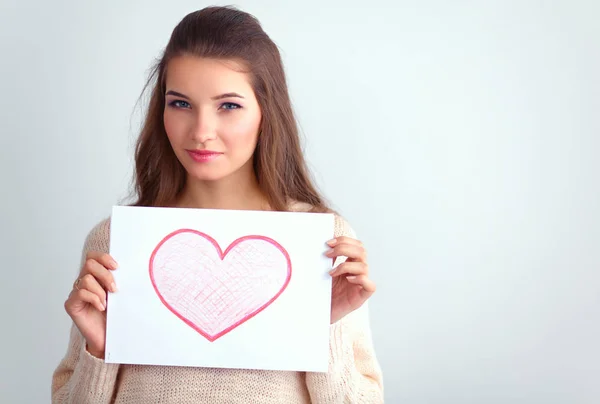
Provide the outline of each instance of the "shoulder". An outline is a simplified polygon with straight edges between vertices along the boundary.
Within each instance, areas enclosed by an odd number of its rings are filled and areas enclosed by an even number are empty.
[[[347,220],[342,216],[336,213],[334,213],[335,219],[334,237],[347,236],[345,237],[355,238],[357,237],[355,231]]]
[[[347,236],[347,237],[356,238],[356,234],[354,230],[348,221],[341,215],[335,212],[331,212],[335,219],[334,224],[334,237]],[[313,206],[307,203],[295,201],[289,201],[289,207],[290,211],[301,212],[310,212],[313,210]]]
[[[111,221],[110,217],[108,217],[103,219],[97,223],[89,230],[85,239],[84,249],[85,254],[90,251],[95,251],[104,252],[108,253],[110,241],[110,225]]]

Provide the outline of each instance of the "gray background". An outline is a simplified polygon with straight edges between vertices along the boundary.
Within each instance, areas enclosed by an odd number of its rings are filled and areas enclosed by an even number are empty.
[[[600,401],[600,293],[599,133],[600,83],[600,7],[598,1],[389,1],[385,2],[255,1],[234,3],[257,16],[283,52],[293,98],[306,140],[307,155],[320,187],[354,227],[369,249],[372,275],[379,287],[370,304],[375,345],[384,371],[387,403],[596,403]],[[151,63],[167,41],[173,28],[185,14],[210,3],[191,1],[0,2],[1,87],[0,108],[1,125],[0,170],[2,178],[1,257],[3,269],[0,386],[2,403],[48,403],[51,374],[66,349],[70,320],[62,308],[78,266],[83,239],[92,226],[110,213],[110,207],[127,195],[131,169],[132,144],[138,128],[141,109],[134,107]]]

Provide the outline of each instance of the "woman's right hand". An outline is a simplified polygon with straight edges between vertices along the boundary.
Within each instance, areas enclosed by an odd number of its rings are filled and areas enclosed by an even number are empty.
[[[106,303],[107,291],[115,292],[116,288],[111,271],[117,269],[117,263],[109,254],[98,252],[89,252],[86,257],[86,261],[82,268],[78,279],[74,282],[73,289],[64,305],[65,309],[87,342],[87,351],[92,355],[99,358],[104,358],[106,329]]]

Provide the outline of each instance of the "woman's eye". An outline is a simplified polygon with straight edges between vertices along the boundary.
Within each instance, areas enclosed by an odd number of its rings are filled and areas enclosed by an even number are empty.
[[[173,100],[175,101],[171,101],[168,105],[170,106],[178,109],[183,108],[189,108],[190,106],[191,105],[187,102],[182,100]],[[222,109],[229,110],[238,109],[242,107],[238,104],[227,102],[228,103],[223,103],[221,106]]]
[[[224,103],[220,106],[224,109],[229,110],[241,108],[241,106],[237,104],[228,102],[226,103]]]
[[[190,104],[186,102],[181,100],[175,100],[171,102],[170,101],[169,105],[176,108],[187,108],[189,105]],[[186,105],[181,105],[181,104],[185,104]]]

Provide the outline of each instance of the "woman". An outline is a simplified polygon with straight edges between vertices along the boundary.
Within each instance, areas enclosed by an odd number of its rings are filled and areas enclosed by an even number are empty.
[[[175,28],[163,56],[152,73],[156,80],[144,125],[136,147],[135,206],[327,212],[331,211],[311,183],[302,154],[281,60],[277,47],[264,32],[255,17],[232,8],[212,7],[189,14]],[[117,290],[111,273],[119,266],[108,253],[110,219],[103,220],[89,233],[84,246],[81,271],[64,306],[73,321],[68,351],[53,374],[51,399],[56,403],[340,403],[377,403],[383,401],[381,371],[372,346],[365,302],[375,292],[375,286],[369,278],[365,250],[345,220],[336,215],[335,238],[329,241],[329,257],[342,263],[333,271],[329,371],[321,373],[106,364],[104,360],[106,292]]]

